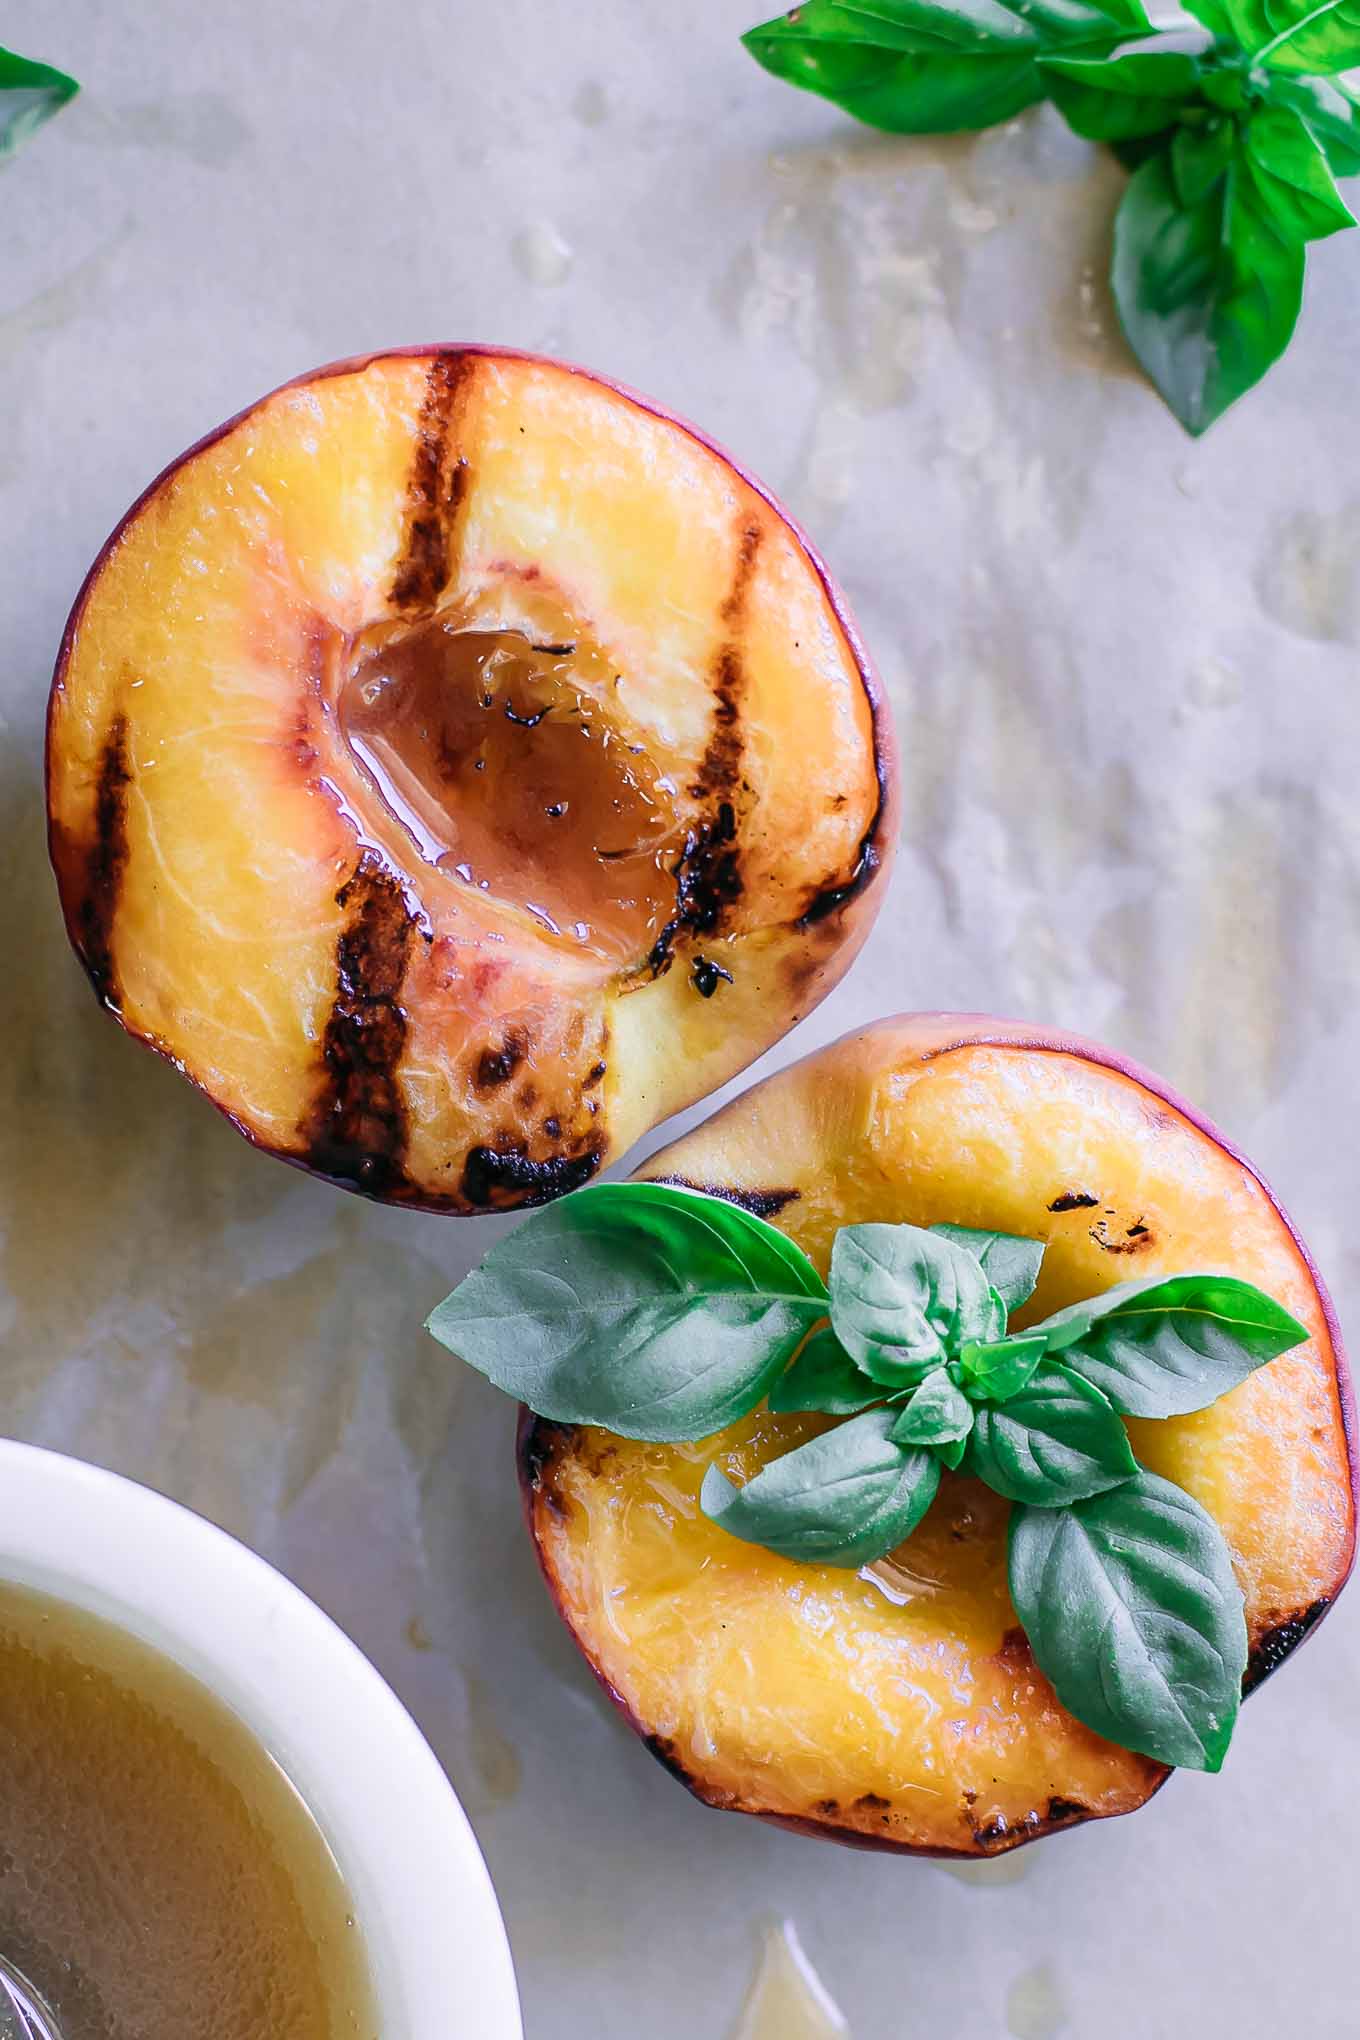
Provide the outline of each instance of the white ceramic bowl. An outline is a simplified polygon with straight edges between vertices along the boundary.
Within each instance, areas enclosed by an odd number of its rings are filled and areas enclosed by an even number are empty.
[[[342,1631],[295,1587],[238,1541],[163,1496],[109,1472],[32,1447],[0,1441],[0,1579],[36,1588],[111,1621],[170,1657],[229,1704],[285,1769],[327,1836],[349,1887],[372,1967],[383,2040],[523,2040],[509,1946],[488,1874],[468,1821],[433,1753],[385,1682]]]

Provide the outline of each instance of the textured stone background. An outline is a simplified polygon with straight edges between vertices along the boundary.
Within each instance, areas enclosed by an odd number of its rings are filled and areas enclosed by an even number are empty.
[[[1355,1203],[1360,727],[1354,695],[1360,529],[1360,243],[1314,250],[1301,335],[1282,369],[1202,444],[1192,445],[1131,371],[1102,283],[1102,252],[1121,173],[1042,114],[971,142],[878,140],[764,77],[736,46],[746,0],[493,0],[330,0],[164,0],[135,9],[82,0],[10,0],[4,40],[76,71],[88,93],[0,176],[0,616],[0,955],[4,955],[2,1428],[150,1480],[257,1545],[330,1609],[390,1676],[446,1762],[476,1822],[505,1906],[534,2040],[727,2040],[770,1919],[791,1917],[858,2039],[1242,2039],[1286,2022],[1326,2040],[1352,2031],[1360,1595],[1247,1712],[1225,1777],[1179,1780],[1143,1815],[1047,1845],[969,1883],[932,1866],[855,1857],[707,1813],[685,1797],[610,1717],[548,1610],[517,1520],[509,1407],[422,1339],[420,1318],[489,1242],[483,1228],[383,1214],[254,1155],[198,1097],[98,1016],[62,940],[40,832],[39,760],[46,681],[65,612],[96,546],[144,481],[204,429],[285,377],[340,354],[416,339],[488,338],[579,357],[650,391],[729,442],[811,527],[849,591],[894,697],[905,761],[905,829],[892,897],[857,971],[771,1063],[911,1003],[1012,1012],[1098,1033],[1161,1069],[1247,1144],[1291,1201],[1348,1315],[1360,1278]]]

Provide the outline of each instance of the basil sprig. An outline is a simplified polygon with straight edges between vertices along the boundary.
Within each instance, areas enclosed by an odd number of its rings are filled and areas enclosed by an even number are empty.
[[[1079,135],[1111,146],[1133,173],[1116,218],[1110,285],[1133,354],[1187,430],[1199,434],[1258,381],[1289,344],[1300,309],[1306,245],[1356,223],[1333,180],[1360,173],[1360,105],[1340,73],[1360,64],[1360,0],[1187,0],[1200,29],[1153,29],[1137,0],[1046,0],[1038,6],[971,0],[806,0],[790,14],[749,32],[744,45],[773,75],[826,96],[860,119],[888,131],[921,133],[984,128],[1047,96]]]
[[[12,155],[38,127],[70,101],[80,89],[75,80],[57,69],[22,57],[7,49],[0,48],[0,162]]]
[[[1279,1303],[1234,1276],[1187,1273],[1128,1282],[1013,1332],[1007,1320],[1034,1292],[1044,1243],[955,1225],[850,1225],[836,1233],[826,1284],[809,1259],[779,1230],[727,1201],[662,1184],[592,1185],[525,1219],[434,1313],[428,1328],[445,1345],[542,1416],[657,1442],[706,1438],[760,1406],[839,1419],[738,1485],[717,1462],[707,1469],[699,1505],[727,1533],[795,1561],[858,1569],[902,1544],[927,1513],[945,1468],[974,1475],[1012,1503],[1009,1584],[1036,1662],[1071,1713],[1105,1736],[1167,1764],[1217,1769],[1232,1731],[1246,1658],[1246,1629],[1230,1556],[1214,1521],[1184,1492],[1139,1467],[1122,1419],[1175,1417],[1206,1407],[1309,1335]]]

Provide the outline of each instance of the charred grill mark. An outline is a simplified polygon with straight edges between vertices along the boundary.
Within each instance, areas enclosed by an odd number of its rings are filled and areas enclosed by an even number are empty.
[[[564,1027],[560,1042],[544,1037],[529,1014],[500,1017],[496,1031],[469,1059],[482,1117],[481,1138],[451,1162],[464,1210],[505,1211],[544,1204],[590,1181],[602,1168],[609,1144],[595,1087],[603,1073],[610,1032],[602,1017],[596,1015],[587,1035],[588,1016],[578,1009]],[[492,1098],[499,1099],[499,1110],[488,1111]]]
[[[508,1028],[498,1049],[486,1049],[479,1057],[474,1078],[476,1088],[480,1091],[493,1090],[507,1083],[514,1075],[529,1054],[530,1044],[527,1032],[519,1028]]]
[[[870,829],[862,839],[849,877],[841,883],[821,888],[815,894],[799,919],[798,926],[806,928],[816,925],[847,905],[864,890],[883,861],[876,842],[884,797],[881,791],[879,805]]]
[[[576,1152],[565,1152],[538,1158],[530,1155],[526,1143],[517,1141],[498,1148],[487,1145],[475,1145],[466,1156],[462,1177],[462,1192],[468,1203],[479,1209],[514,1209],[541,1205],[585,1184],[601,1169],[604,1145],[595,1141]]]
[[[766,1190],[747,1189],[718,1184],[696,1182],[677,1173],[649,1179],[660,1183],[723,1199],[759,1217],[771,1219],[791,1203],[798,1200],[801,1193],[793,1188]]]
[[[100,1002],[117,1010],[119,991],[114,953],[113,933],[128,855],[126,818],[127,792],[132,776],[129,764],[126,715],[120,712],[113,720],[101,757],[96,792],[92,843],[85,861],[84,890],[78,913],[79,946],[88,973]]]
[[[659,1734],[652,1733],[642,1738],[644,1746],[669,1774],[690,1789],[694,1789],[693,1782],[678,1755],[674,1741]]]
[[[746,678],[739,646],[729,642],[720,652],[715,673],[713,726],[696,781],[690,790],[697,800],[728,792],[736,785],[740,775],[744,739],[740,717],[740,704]]]
[[[1012,1825],[1004,1815],[999,1814],[985,1824],[972,1827],[973,1838],[979,1848],[988,1853],[1003,1853],[1025,1841],[1033,1839],[1044,1832],[1048,1824],[1038,1810],[1030,1810],[1021,1820]]]
[[[744,624],[747,601],[763,533],[762,526],[752,518],[742,529],[735,572],[732,584],[719,612],[722,621],[737,635]]]
[[[1106,1219],[1102,1219],[1088,1229],[1092,1241],[1105,1252],[1120,1255],[1132,1255],[1146,1250],[1155,1243],[1151,1230],[1141,1220],[1127,1228],[1122,1238],[1112,1238]]]
[[[811,928],[846,907],[865,890],[883,864],[883,854],[880,840],[889,801],[889,779],[882,725],[884,710],[869,682],[860,674],[869,705],[877,796],[874,813],[859,845],[848,875],[830,878],[814,890],[796,925],[803,929]]]
[[[687,832],[683,849],[671,871],[676,883],[676,911],[657,936],[646,964],[654,979],[670,968],[675,941],[682,932],[713,933],[727,908],[743,890],[736,848],[736,811],[731,801],[720,801],[715,815],[705,819]]]
[[[538,1417],[525,1410],[522,1414],[520,1441],[521,1466],[529,1483],[536,1488],[542,1485],[546,1474],[553,1468],[559,1447],[570,1437],[570,1430],[549,1419]]]
[[[1063,1213],[1078,1209],[1094,1208],[1099,1204],[1099,1197],[1084,1191],[1066,1191],[1058,1195],[1047,1207],[1051,1213]]]
[[[521,1474],[535,1498],[541,1498],[548,1510],[559,1520],[565,1520],[568,1511],[560,1491],[557,1477],[559,1460],[571,1446],[574,1434],[573,1427],[538,1417],[522,1405],[517,1435],[517,1447]]]
[[[732,583],[718,614],[729,635],[719,651],[716,667],[714,725],[693,791],[697,799],[732,792],[740,777],[744,738],[741,726],[741,702],[745,687],[743,642],[749,593],[763,536],[762,525],[752,518],[741,529]]]
[[[452,569],[452,544],[457,518],[467,493],[468,467],[465,459],[449,460],[450,443],[460,395],[471,370],[470,356],[442,353],[430,365],[418,426],[416,451],[409,485],[409,507],[405,545],[390,589],[390,602],[401,610],[433,609],[449,580]]]
[[[409,1128],[397,1074],[407,1034],[407,1017],[399,1002],[416,919],[401,885],[373,852],[365,852],[354,872],[335,897],[348,916],[337,943],[337,988],[321,1051],[326,1081],[307,1128],[307,1160],[319,1172],[373,1195],[387,1194],[402,1185]]]
[[[1324,1595],[1305,1609],[1276,1624],[1266,1631],[1251,1651],[1243,1685],[1244,1693],[1249,1693],[1264,1682],[1287,1658],[1328,1610],[1331,1598]]]
[[[749,592],[763,536],[763,526],[752,517],[741,527],[732,582],[718,615],[727,632],[715,662],[713,726],[698,773],[689,790],[694,800],[709,804],[709,810],[688,829],[681,852],[670,871],[676,886],[676,910],[654,941],[645,966],[654,979],[670,968],[676,941],[684,932],[712,933],[743,888],[739,865],[736,796],[740,787],[744,740],[741,717],[745,680],[743,638]]]
[[[711,999],[717,991],[721,982],[734,983],[733,974],[723,966],[706,957],[696,955],[691,972],[691,981],[697,993],[704,999]]]

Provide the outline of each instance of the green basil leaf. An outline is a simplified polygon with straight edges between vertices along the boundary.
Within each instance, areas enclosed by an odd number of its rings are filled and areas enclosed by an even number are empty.
[[[57,69],[22,57],[7,49],[0,48],[0,161],[10,156],[48,119],[75,97],[79,89],[75,80]]]
[[[1220,40],[1237,42],[1255,64],[1288,73],[1336,74],[1360,63],[1360,0],[1187,0],[1188,10]]]
[[[971,1399],[1001,1403],[1007,1401],[1029,1383],[1046,1351],[1047,1343],[1043,1335],[1030,1332],[1011,1336],[995,1342],[971,1342],[965,1345],[960,1356],[960,1371],[962,1386]]]
[[[1237,149],[1236,127],[1232,120],[1220,117],[1203,126],[1180,126],[1171,141],[1171,165],[1177,194],[1182,205],[1193,208],[1202,202],[1225,173]]]
[[[927,1378],[898,1417],[890,1436],[899,1444],[929,1447],[937,1452],[950,1466],[957,1466],[974,1420],[973,1409],[964,1393],[951,1379],[946,1368],[940,1368]]]
[[[777,1380],[768,1395],[769,1408],[777,1413],[816,1411],[836,1415],[852,1414],[884,1400],[884,1388],[861,1373],[840,1344],[829,1324],[813,1332],[787,1372]]]
[[[1178,129],[1169,128],[1158,134],[1111,142],[1107,145],[1119,162],[1132,173],[1144,163],[1173,145]]]
[[[1168,153],[1152,158],[1134,173],[1116,216],[1111,284],[1124,332],[1141,365],[1187,431],[1199,435],[1261,378],[1288,345],[1301,303],[1304,262],[1303,245],[1285,233],[1259,193],[1237,149],[1221,182],[1197,206],[1181,206]]]
[[[1272,1298],[1250,1284],[1229,1276],[1187,1274],[1130,1282],[1059,1312],[1032,1330],[1044,1336],[1049,1353],[1061,1353],[1065,1364],[1099,1387],[1118,1412],[1134,1417],[1167,1418],[1205,1409],[1245,1380],[1253,1371],[1308,1339],[1308,1330]]]
[[[867,1224],[841,1228],[833,1243],[830,1280],[830,1316],[840,1342],[867,1375],[893,1389],[915,1385],[968,1339],[998,1337],[1005,1329],[1005,1309],[976,1256],[941,1235],[909,1225]]]
[[[1037,1664],[1070,1714],[1108,1740],[1169,1765],[1216,1771],[1222,1764],[1237,1715],[1248,1652],[1243,1602],[1225,1542],[1212,1518],[1180,1488],[1145,1471],[1112,1491],[1066,1509],[1015,1509],[1009,1532],[1009,1590]]]
[[[1360,174],[1360,106],[1350,86],[1340,79],[1296,77],[1271,72],[1267,87],[1270,103],[1287,106],[1301,115],[1323,150],[1334,174],[1343,177]]]
[[[1262,106],[1249,117],[1245,131],[1247,156],[1252,176],[1264,200],[1284,230],[1305,239],[1318,239],[1355,224],[1355,219],[1337,189],[1323,150],[1300,115],[1285,106]]]
[[[1233,24],[1233,19],[1245,19],[1245,10],[1253,6],[1263,19],[1263,0],[1185,0],[1186,11],[1208,29],[1217,42],[1230,44],[1242,40]]]
[[[1045,1250],[1045,1242],[1020,1236],[941,1223],[930,1227],[931,1232],[948,1239],[969,1252],[980,1262],[992,1287],[998,1294],[1008,1314],[1017,1310],[1033,1294]]]
[[[1215,67],[1207,57],[1200,89],[1209,108],[1235,114],[1245,112],[1255,97],[1255,89],[1247,73],[1240,65]]]
[[[1124,1427],[1108,1400],[1088,1382],[1064,1367],[1048,1366],[1003,1406],[979,1406],[967,1447],[966,1469],[1010,1501],[1057,1509],[1101,1493],[1134,1476],[1138,1470]]]
[[[878,1410],[853,1418],[766,1465],[751,1481],[739,1489],[713,1464],[707,1469],[699,1501],[705,1514],[736,1538],[762,1545],[794,1560],[854,1569],[882,1557],[912,1534],[934,1498],[940,1478],[939,1462],[928,1452],[894,1444],[890,1435],[898,1415],[894,1411]]]
[[[1150,23],[1139,0],[1110,0],[1101,8],[1081,0],[905,0],[807,0],[804,5],[749,32],[742,40],[749,53],[774,76],[826,97],[865,123],[897,133],[974,131],[1008,119],[1045,97],[1035,60],[1046,50],[1109,49],[1124,39],[1149,32]]]
[[[813,1324],[828,1313],[825,1288],[811,1263],[776,1229],[726,1201],[649,1182],[588,1186],[524,1220],[432,1314],[427,1327],[441,1343],[542,1416],[560,1421],[599,1424],[628,1437],[671,1442],[708,1436],[762,1402]]]
[[[936,1441],[929,1448],[945,1466],[952,1470],[958,1470],[966,1453],[967,1445],[967,1437],[961,1437],[957,1439]]]
[[[1053,102],[1074,132],[1087,139],[1102,141],[1125,140],[1161,132],[1170,124],[1176,108],[1197,94],[1201,66],[1194,56],[1180,51],[1146,51],[1100,59],[1045,58],[1039,68]]]

